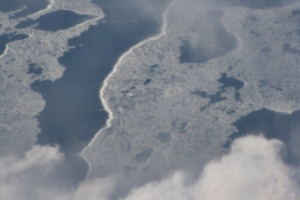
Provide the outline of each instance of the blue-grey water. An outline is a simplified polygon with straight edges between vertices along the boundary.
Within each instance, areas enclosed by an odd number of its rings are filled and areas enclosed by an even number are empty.
[[[156,140],[157,139],[162,143],[169,143],[172,139],[172,137],[170,133],[165,132],[161,132],[156,136]]]
[[[216,10],[216,11],[212,10],[205,13],[201,13],[198,17],[193,26],[191,30],[194,34],[198,34],[198,38],[188,38],[183,40],[183,44],[181,47],[181,56],[179,57],[180,63],[199,63],[206,62],[210,60],[227,54],[235,49],[237,45],[237,38],[226,30],[220,20],[224,12]]]
[[[299,145],[300,133],[300,111],[296,111],[291,114],[277,112],[266,109],[260,109],[262,110],[255,111],[243,117],[234,123],[233,124],[238,130],[238,132],[233,133],[229,138],[228,142],[223,146],[228,148],[232,142],[236,139],[250,134],[259,135],[264,135],[268,139],[279,139],[285,144],[286,148],[286,153],[283,158],[286,163],[293,165],[300,166],[300,161],[299,152],[295,150],[297,150]]]
[[[28,74],[33,74],[38,76],[42,74],[43,70],[43,68],[39,67],[36,63],[33,63],[29,64]]]
[[[0,54],[1,56],[4,52],[6,48],[6,45],[11,42],[18,40],[22,40],[28,38],[29,36],[25,34],[2,34],[4,35],[0,35]]]
[[[233,6],[241,6],[248,7],[252,9],[265,9],[270,8],[283,6],[290,2],[291,2],[296,0],[216,0],[218,1],[225,4]]]
[[[219,88],[218,86],[218,91],[214,94],[208,94],[206,91],[196,90],[192,92],[190,92],[194,95],[200,96],[201,98],[205,98],[209,99],[209,103],[201,108],[202,112],[204,110],[212,104],[214,104],[225,100],[228,98],[221,95],[225,92],[226,92],[226,89],[231,87],[234,88],[235,92],[235,99],[236,101],[240,101],[240,95],[239,90],[244,87],[244,82],[241,81],[232,77],[227,77],[229,76],[225,73],[223,73],[222,75],[221,73],[221,78],[218,79],[218,82],[222,84]]]
[[[32,84],[32,89],[40,93],[43,97],[46,103],[44,110],[36,116],[38,120],[41,131],[38,136],[38,144],[44,145],[49,144],[54,145],[59,144],[61,151],[65,153],[66,161],[48,173],[54,177],[59,174],[59,180],[55,180],[54,184],[64,186],[77,185],[85,176],[88,170],[88,165],[78,154],[91,140],[99,129],[103,127],[108,116],[99,99],[99,92],[104,80],[111,71],[114,65],[122,54],[142,40],[159,33],[162,20],[162,14],[170,0],[93,0],[94,3],[102,8],[106,16],[98,25],[93,26],[79,36],[69,40],[69,45],[74,47],[60,58],[59,62],[66,67],[64,75],[59,79],[53,82],[49,81],[37,81]],[[263,109],[243,117],[233,124],[239,131],[230,136],[228,143],[224,146],[229,147],[233,140],[248,134],[258,134],[262,132],[267,138],[276,138],[282,140],[287,146],[287,153],[284,159],[287,163],[300,166],[300,159],[295,152],[293,141],[300,129],[300,110],[289,115]],[[223,27],[220,21],[222,15],[221,11],[209,11],[205,17],[199,16],[192,31],[200,34],[204,32],[209,36],[213,36],[212,40],[192,44],[189,38],[183,41],[182,52],[180,63],[194,63],[205,62],[217,57],[225,55],[235,49],[237,42],[236,38]],[[63,30],[75,26],[92,16],[86,15],[80,15],[70,11],[57,11],[45,15],[36,20],[25,19],[16,28],[24,28],[38,23],[37,29],[52,31]],[[30,14],[46,8],[49,2],[45,0],[5,0],[0,2],[0,12],[10,12],[22,8],[26,8],[10,17],[12,18],[25,17]],[[222,77],[218,80],[222,85],[216,94],[208,94],[204,91],[194,91],[193,94],[198,95],[202,98],[209,98],[209,103],[204,109],[211,104],[217,103],[226,99],[222,94],[229,87],[233,87],[235,91],[235,99],[239,101],[239,90],[244,86],[243,82],[227,75],[222,73]],[[224,0],[223,3],[239,6],[244,6],[255,9],[262,9],[284,5],[288,0]],[[6,44],[15,40],[24,39],[28,36],[22,34],[16,35],[0,35],[0,55],[5,49]],[[134,157],[135,162],[144,162],[151,156],[153,149],[149,148]],[[27,73],[38,75],[43,73],[42,68],[31,62]],[[156,138],[163,143],[169,143],[172,138],[170,133],[160,133]],[[208,15],[212,24],[210,30],[203,30],[201,25]],[[290,44],[286,44],[282,50],[298,54],[300,50],[293,48]],[[140,5],[146,2],[152,9],[141,10]],[[151,84],[152,79],[146,79],[144,85]],[[151,67],[152,72],[158,69],[157,65]],[[296,10],[292,13],[296,15],[300,13]],[[128,167],[128,173],[132,170]],[[213,46],[212,42],[218,44]]]
[[[137,154],[133,159],[135,162],[139,164],[142,163],[146,162],[150,157],[152,154],[154,150],[153,148],[149,148],[142,151],[142,152]]]
[[[300,55],[300,49],[298,49],[293,47],[292,48],[290,44],[287,43],[283,45],[283,50],[282,48],[283,52],[288,52],[293,54]]]
[[[19,11],[10,17],[13,18],[26,17],[27,15],[32,14],[44,9],[48,6],[49,2],[48,0],[1,0],[0,3],[0,12],[10,12],[19,10],[21,11]]]
[[[125,2],[115,1],[98,1],[93,2],[101,7],[106,15],[104,19],[97,25],[90,27],[88,31],[83,32],[80,36],[73,38],[68,41],[69,46],[75,46],[59,58],[59,62],[66,67],[63,76],[59,79],[53,82],[49,81],[37,81],[32,84],[32,89],[40,93],[43,97],[46,103],[44,110],[36,116],[39,122],[39,127],[41,131],[38,135],[38,144],[44,145],[48,144],[60,146],[60,150],[73,159],[74,164],[70,166],[67,162],[58,169],[60,172],[66,165],[72,168],[66,178],[75,176],[79,179],[83,177],[87,172],[87,168],[80,158],[74,160],[75,156],[90,142],[99,129],[103,127],[108,117],[108,113],[104,110],[99,98],[99,91],[102,86],[104,80],[122,54],[141,41],[160,32],[163,13],[170,1],[152,0],[143,1],[135,0],[130,0]],[[139,7],[141,3],[148,3],[152,7],[151,12],[141,10]]]
[[[18,28],[24,28],[28,27],[32,25],[36,25],[34,28],[41,30],[49,31],[53,32],[70,28],[75,26],[85,21],[86,20],[93,18],[94,17],[90,15],[86,15],[78,14],[72,11],[68,10],[60,10],[49,13],[48,13],[35,20],[29,19],[22,21],[15,27]]]

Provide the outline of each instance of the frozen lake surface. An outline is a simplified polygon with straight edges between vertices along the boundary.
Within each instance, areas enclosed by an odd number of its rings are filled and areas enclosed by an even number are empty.
[[[157,199],[198,199],[208,195],[206,200],[241,199],[246,196],[254,200],[264,198],[278,200],[287,199],[296,200],[300,198],[300,174],[297,169],[300,161],[299,139],[300,101],[300,74],[299,67],[300,43],[299,36],[300,4],[298,0],[214,0],[185,1],[139,0],[53,0],[49,1],[25,0],[0,1],[0,186],[0,200],[3,195],[33,200],[86,199],[85,193],[96,199],[118,200],[139,199],[144,195]],[[287,185],[283,193],[274,197],[273,193],[255,193],[266,188],[282,192],[282,185]],[[212,194],[216,187],[221,192]],[[224,183],[228,187],[223,191]]]

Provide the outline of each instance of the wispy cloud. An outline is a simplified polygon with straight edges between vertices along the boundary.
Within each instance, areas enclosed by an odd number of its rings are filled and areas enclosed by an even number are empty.
[[[152,182],[133,190],[124,200],[219,200],[254,200],[295,200],[300,198],[300,191],[296,182],[293,178],[294,174],[294,170],[283,163],[280,156],[283,145],[279,140],[268,140],[262,137],[250,136],[236,140],[232,145],[231,151],[220,159],[207,164],[197,181],[191,185],[186,184],[186,177],[184,172],[176,172],[172,175],[164,180],[156,182]],[[57,148],[36,146],[21,159],[11,157],[0,160],[0,199],[9,200],[33,200],[37,199],[50,200],[107,200],[114,189],[114,183],[113,179],[95,179],[83,182],[77,189],[70,191],[63,188],[57,188],[50,182],[57,177],[50,177],[49,175],[54,166],[64,160],[63,156],[59,153]]]
[[[184,174],[178,172],[169,179],[158,183],[151,183],[134,191],[126,200],[147,200],[153,199],[166,200],[170,199],[187,200],[249,200],[283,200],[287,199],[291,200],[300,198],[299,188],[293,178],[293,170],[284,164],[280,157],[280,152],[283,144],[277,140],[267,140],[261,137],[249,136],[238,140],[233,143],[230,153],[226,155],[220,160],[212,162],[205,167],[197,182],[191,186],[184,186]]]

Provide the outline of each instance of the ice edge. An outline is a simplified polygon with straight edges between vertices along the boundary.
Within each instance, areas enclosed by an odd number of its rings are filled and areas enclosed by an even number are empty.
[[[108,118],[106,122],[105,126],[98,131],[90,142],[79,154],[87,163],[89,168],[86,178],[90,176],[89,175],[91,170],[91,165],[89,161],[85,158],[84,153],[94,142],[98,136],[99,135],[106,129],[110,127],[111,127],[111,122],[114,118],[113,113],[110,109],[108,105],[108,103],[104,97],[104,91],[107,85],[108,85],[108,81],[113,75],[117,70],[119,66],[127,55],[131,53],[134,49],[139,47],[146,43],[146,42],[155,40],[165,35],[166,33],[167,21],[166,16],[169,10],[174,4],[177,0],[173,0],[170,4],[166,9],[163,14],[163,22],[162,26],[161,31],[158,35],[153,36],[147,39],[142,41],[136,45],[132,47],[122,55],[114,66],[112,72],[108,74],[103,83],[103,85],[100,90],[100,99],[103,105],[104,109],[108,114]]]

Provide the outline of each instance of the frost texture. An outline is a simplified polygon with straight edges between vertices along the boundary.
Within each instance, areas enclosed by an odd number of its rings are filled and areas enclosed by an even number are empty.
[[[84,14],[95,15],[96,17],[69,29],[63,31],[51,32],[36,30],[31,27],[23,29],[15,29],[15,26],[25,18],[15,19],[10,19],[8,15],[13,13],[4,14],[0,12],[0,19],[1,23],[0,30],[0,35],[5,34],[28,34],[29,38],[22,40],[12,42],[6,45],[6,49],[0,57],[0,150],[0,156],[4,156],[11,153],[22,153],[32,148],[36,140],[36,134],[40,131],[37,127],[38,123],[34,116],[42,110],[44,106],[44,102],[40,94],[34,93],[29,86],[36,80],[51,80],[53,81],[62,76],[65,67],[59,64],[58,59],[66,51],[70,48],[67,43],[68,39],[73,38],[89,28],[89,26],[96,24],[99,19],[103,17],[101,9],[92,4],[90,1],[80,1],[56,0],[50,2],[47,8],[38,12],[28,16],[27,18],[36,19],[45,14],[62,9],[69,10]],[[43,71],[40,75],[28,73],[29,68],[34,65]]]
[[[104,177],[111,174],[118,177],[120,193],[128,191],[135,185],[139,185],[162,177],[172,170],[184,169],[191,174],[198,174],[206,163],[213,158],[221,156],[224,150],[221,146],[235,129],[231,124],[240,118],[256,110],[263,108],[285,112],[299,111],[300,87],[299,55],[300,47],[298,23],[300,16],[297,11],[300,7],[299,2],[288,6],[261,10],[253,10],[249,8],[216,6],[204,1],[186,1],[178,0],[169,8],[166,18],[167,25],[160,37],[146,41],[131,50],[118,64],[114,73],[110,76],[101,93],[112,115],[108,127],[101,130],[82,154],[89,161],[91,169],[89,177]],[[64,68],[60,66],[57,59],[68,49],[67,40],[78,35],[97,22],[97,19],[93,19],[67,30],[51,33],[30,28],[18,29],[16,33],[30,35],[28,39],[12,42],[7,45],[6,50],[0,58],[0,116],[0,156],[13,152],[29,150],[34,143],[38,131],[37,122],[33,117],[43,109],[44,103],[40,95],[31,91],[30,84],[36,80],[48,79],[54,81],[62,75]],[[200,15],[203,17],[202,26],[207,26],[214,30],[221,26],[237,40],[237,46],[226,53],[201,63],[188,62],[180,63],[181,48],[187,40],[192,45],[203,44],[213,55],[214,49],[213,39],[216,35],[200,32],[207,29],[195,31],[194,26]],[[33,20],[47,13],[62,9],[77,11],[82,14],[91,14],[103,17],[102,11],[88,1],[79,1],[55,0],[44,10],[29,16]],[[7,15],[0,14],[1,27],[0,34],[11,34],[21,19],[9,19]],[[238,90],[232,86],[227,86],[221,81],[224,76],[244,83]],[[210,16],[205,14],[207,10],[217,10],[224,14],[219,21],[210,21]],[[41,75],[27,73],[31,63],[43,70]],[[168,134],[171,139],[167,142],[161,142],[157,137],[162,133]],[[140,154],[149,151],[142,163],[136,161]],[[239,98],[235,98],[238,92]]]
[[[219,7],[224,13],[220,24],[237,38],[238,44],[234,50],[226,54],[202,63],[180,63],[179,59],[181,55],[180,48],[186,40],[198,39],[202,37],[201,32],[193,32],[193,24],[199,15],[210,9],[215,10],[217,6],[194,1],[176,1],[170,8],[167,14],[167,26],[165,30],[166,34],[154,40],[152,39],[132,49],[119,63],[102,91],[102,95],[112,113],[112,117],[106,129],[101,130],[89,147],[81,154],[91,163],[90,178],[96,175],[103,176],[108,173],[127,175],[119,184],[126,188],[130,184],[142,183],[161,176],[172,169],[184,169],[192,173],[199,172],[200,168],[194,166],[202,166],[210,159],[221,155],[223,151],[222,147],[227,137],[236,130],[231,124],[241,117],[264,107],[270,109],[285,112],[291,112],[299,109],[300,87],[299,55],[289,51],[284,51],[284,45],[290,44],[289,48],[300,49],[299,36],[296,29],[300,15],[293,15],[292,11],[300,8],[299,3],[279,8],[260,10],[238,7]],[[220,80],[224,74],[229,78],[239,81],[243,87],[238,89],[239,98],[236,98],[237,89],[223,84]],[[146,162],[134,164],[133,159],[141,152],[151,147],[154,151]],[[168,143],[162,143],[156,138],[159,133],[170,133],[172,140]],[[212,22],[208,16],[203,23],[209,26]],[[130,176],[125,172],[124,167],[131,169]],[[211,97],[218,97],[219,101],[211,101]],[[213,34],[204,34],[210,40]]]

